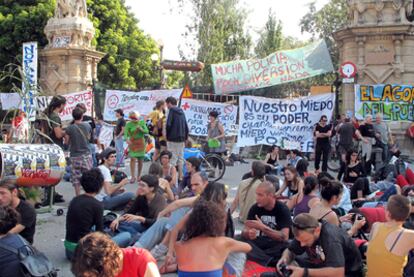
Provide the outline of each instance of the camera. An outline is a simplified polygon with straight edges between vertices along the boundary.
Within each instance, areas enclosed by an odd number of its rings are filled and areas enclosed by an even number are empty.
[[[283,263],[279,265],[279,271],[281,275],[281,276],[285,277],[289,277],[292,273],[292,270],[288,269],[286,264],[284,263]]]

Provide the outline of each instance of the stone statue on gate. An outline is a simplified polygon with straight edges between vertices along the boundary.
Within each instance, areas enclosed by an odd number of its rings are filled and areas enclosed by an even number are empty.
[[[87,17],[87,9],[86,0],[57,0],[57,3],[54,17],[57,18],[78,17]]]

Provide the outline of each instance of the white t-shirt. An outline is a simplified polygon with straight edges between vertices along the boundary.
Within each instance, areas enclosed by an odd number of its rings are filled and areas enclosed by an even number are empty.
[[[102,164],[103,165],[98,166],[104,178],[104,182],[107,182],[112,183],[112,177],[109,168]],[[94,197],[99,201],[103,201],[104,197],[108,196],[105,192],[104,188],[102,188],[99,194],[98,194]]]

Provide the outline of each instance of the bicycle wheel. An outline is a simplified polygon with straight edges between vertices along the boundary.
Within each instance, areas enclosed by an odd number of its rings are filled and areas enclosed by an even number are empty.
[[[210,182],[211,181],[212,182],[220,180],[224,175],[226,168],[225,162],[224,161],[222,157],[216,154],[206,154],[202,159],[201,167],[207,174]]]
[[[339,156],[334,147],[331,147],[331,149],[328,158],[328,167],[331,171],[336,172],[338,172],[340,168],[340,154]]]

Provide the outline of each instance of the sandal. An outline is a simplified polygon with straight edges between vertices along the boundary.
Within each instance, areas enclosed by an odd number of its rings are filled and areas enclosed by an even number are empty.
[[[130,181],[128,182],[131,184],[135,183],[136,179],[135,177],[131,177]]]

